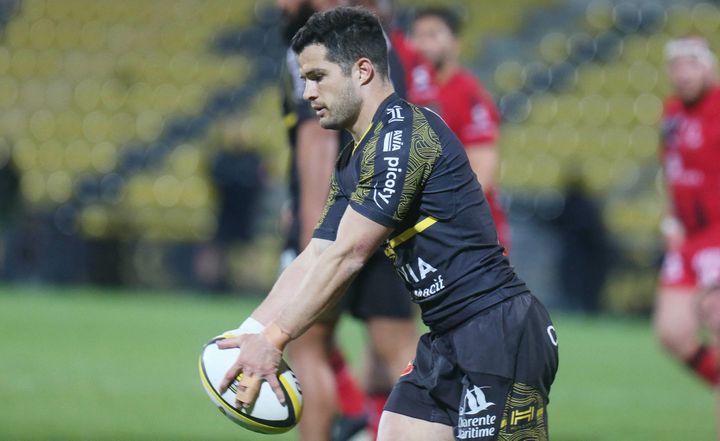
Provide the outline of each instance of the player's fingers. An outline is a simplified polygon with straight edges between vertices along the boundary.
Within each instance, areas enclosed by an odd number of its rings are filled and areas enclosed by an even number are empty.
[[[240,386],[236,394],[236,401],[240,406],[249,407],[254,403],[259,393],[262,381],[261,376],[249,375],[244,375],[240,382]]]
[[[268,376],[264,379],[268,382],[272,389],[274,391],[279,402],[284,405],[285,403],[285,395],[283,391],[277,376],[273,374],[273,375]]]
[[[231,383],[235,380],[242,370],[240,366],[236,363],[231,366],[226,373],[223,378],[220,384],[220,393],[223,394],[229,387]]]
[[[216,345],[217,343],[218,348],[223,349],[236,348],[240,347],[240,345],[242,341],[240,337],[231,337],[229,338],[225,338],[217,341]]]

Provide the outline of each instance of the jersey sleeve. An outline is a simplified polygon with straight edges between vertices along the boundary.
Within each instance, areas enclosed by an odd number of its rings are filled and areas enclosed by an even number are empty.
[[[332,176],[327,200],[324,208],[321,213],[320,218],[313,234],[314,238],[329,240],[335,241],[338,228],[341,219],[348,205],[348,200],[339,188],[336,172]]]
[[[397,106],[393,118],[403,120],[379,128],[363,149],[360,165],[358,185],[350,197],[350,206],[362,215],[382,225],[395,228],[404,220],[413,204],[417,201],[437,159],[441,151],[440,139],[432,129],[422,113],[416,107],[401,107]]]
[[[468,79],[466,95],[466,103],[457,110],[466,112],[462,119],[464,123],[459,130],[458,137],[465,147],[479,144],[495,143],[499,135],[499,130],[500,118],[499,113],[492,99],[481,88],[478,84],[470,83]]]

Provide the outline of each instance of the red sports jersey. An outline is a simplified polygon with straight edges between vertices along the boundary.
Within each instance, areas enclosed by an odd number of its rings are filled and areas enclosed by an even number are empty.
[[[675,251],[669,251],[665,258],[661,274],[661,282],[664,287],[705,288],[720,285],[720,225],[705,230],[686,241],[680,249]]]
[[[492,99],[482,87],[472,74],[464,70],[458,70],[454,75],[442,84],[431,88],[424,88],[419,93],[415,83],[411,83],[409,90],[409,97],[415,97],[417,104],[429,107],[434,110],[440,115],[466,148],[487,148],[496,142],[499,134],[500,115]],[[502,245],[509,249],[510,245],[509,228],[505,214],[497,200],[495,188],[484,189],[495,223],[499,240]]]
[[[407,88],[407,100],[413,103],[418,104],[434,99],[438,93],[438,89],[435,83],[435,72],[431,64],[421,56],[419,52],[414,48],[406,38],[402,31],[395,30],[390,33],[391,44],[397,53],[404,68]]]
[[[401,32],[392,32],[391,40],[405,68],[408,88],[408,100],[418,105],[429,107],[440,115],[466,148],[483,144],[495,143],[499,134],[500,115],[492,99],[472,74],[464,70],[459,70],[449,79],[442,84],[438,84],[433,67],[409,44]],[[495,188],[484,189],[496,227],[500,243],[508,249],[510,248],[510,234],[506,216],[496,199]]]
[[[674,214],[684,226],[688,237],[693,236],[709,226],[720,224],[720,87],[714,87],[698,102],[693,105],[686,105],[673,96],[666,103],[663,121],[662,157],[666,178],[668,182]]]

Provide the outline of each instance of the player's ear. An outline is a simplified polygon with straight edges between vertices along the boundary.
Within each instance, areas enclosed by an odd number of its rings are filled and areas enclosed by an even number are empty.
[[[372,62],[367,58],[359,58],[354,65],[352,74],[354,78],[353,79],[357,80],[361,85],[365,85],[371,81],[375,74],[374,70],[374,66]]]

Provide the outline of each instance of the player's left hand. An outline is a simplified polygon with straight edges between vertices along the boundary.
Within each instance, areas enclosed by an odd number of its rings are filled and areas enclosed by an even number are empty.
[[[262,380],[266,380],[272,388],[280,402],[284,404],[285,399],[277,377],[277,373],[281,361],[282,353],[277,347],[272,344],[264,334],[246,334],[221,340],[217,344],[220,349],[240,348],[241,352],[235,362],[227,372],[220,385],[220,392],[224,393],[239,374],[242,373],[236,396],[236,405],[243,407],[250,407],[254,402],[259,392],[259,386]]]

